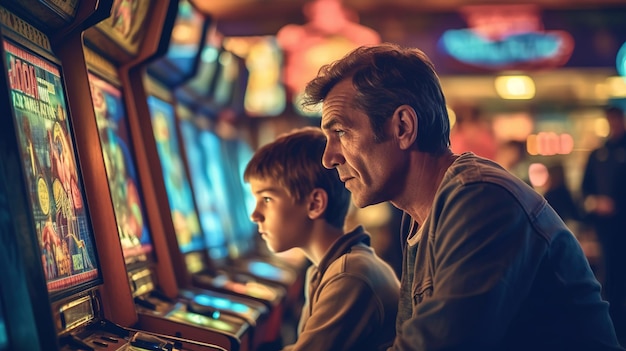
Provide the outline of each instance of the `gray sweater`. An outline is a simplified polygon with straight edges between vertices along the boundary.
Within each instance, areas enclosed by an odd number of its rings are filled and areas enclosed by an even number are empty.
[[[397,337],[391,350],[465,350],[620,350],[608,312],[608,304],[600,297],[600,287],[577,240],[555,212],[538,193],[491,161],[467,153],[458,158],[448,170],[438,190],[429,216],[419,227],[413,223],[405,249],[401,296],[397,324]]]

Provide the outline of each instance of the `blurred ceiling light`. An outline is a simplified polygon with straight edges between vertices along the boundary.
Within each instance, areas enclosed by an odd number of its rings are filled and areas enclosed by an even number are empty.
[[[536,134],[530,134],[526,140],[527,150],[530,155],[550,156],[559,155],[566,155],[572,153],[574,146],[574,140],[570,133],[565,133],[559,134],[549,131],[544,131]]]
[[[228,37],[224,38],[223,46],[226,50],[244,58],[247,57],[249,52],[254,44],[259,41],[262,40],[262,36],[253,36],[249,37]]]
[[[549,177],[547,168],[544,164],[540,163],[531,163],[529,167],[528,173],[530,182],[533,187],[541,187],[545,185]]]
[[[600,117],[595,119],[594,124],[594,131],[596,135],[602,138],[607,137],[609,133],[609,126],[607,121],[604,117]]]
[[[606,81],[605,82],[597,83],[594,85],[594,89],[593,91],[596,99],[599,100],[607,100],[609,97],[609,88]]]
[[[495,78],[495,88],[499,96],[504,99],[532,99],[535,95],[535,84],[531,77],[524,75],[514,75],[512,76],[500,76]]]
[[[172,33],[172,41],[178,43],[187,43],[194,42],[199,36],[198,32],[191,24],[186,22],[183,22],[178,24],[173,28]]]
[[[608,87],[610,97],[617,98],[626,98],[626,77],[620,76],[613,76],[606,79],[606,83]]]
[[[451,107],[447,106],[446,107],[450,124],[450,128],[452,129],[456,123],[457,117],[456,118],[456,113]]]
[[[499,140],[508,140],[525,141],[528,136],[532,133],[534,126],[534,119],[528,112],[519,112],[517,113],[506,113],[498,114],[493,117],[492,123],[495,136]]]
[[[193,6],[187,0],[179,1],[177,18],[171,33],[171,40],[173,43],[181,45],[186,44],[196,44],[201,40],[202,32],[204,29],[203,23],[205,20],[203,16],[197,11],[195,11]]]

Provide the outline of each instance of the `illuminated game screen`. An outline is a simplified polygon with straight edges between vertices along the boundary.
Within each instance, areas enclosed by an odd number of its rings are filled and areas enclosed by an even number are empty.
[[[69,124],[64,90],[58,66],[28,50],[17,46],[5,40],[3,44],[8,71],[13,109],[30,199],[48,290],[51,293],[93,282],[99,279],[99,274],[93,234],[86,207],[83,187],[79,172]]]
[[[166,318],[185,323],[189,323],[193,325],[198,325],[209,328],[232,333],[235,332],[235,328],[230,324],[221,320],[203,315],[190,312],[179,309],[171,311]]]
[[[196,67],[199,51],[203,41],[206,28],[204,16],[198,11],[194,7],[189,1],[183,0],[178,3],[178,11],[176,21],[174,25],[168,49],[164,57],[153,62],[148,67],[148,71],[150,75],[169,86],[175,86],[192,75]]]
[[[245,254],[249,253],[254,249],[255,243],[255,229],[256,225],[250,220],[249,215],[254,207],[255,201],[248,184],[243,181],[243,173],[247,164],[252,156],[253,152],[247,144],[240,139],[222,140],[222,159],[225,161],[223,166],[229,174],[226,185],[230,195],[229,211],[234,221],[232,240],[240,254]]]
[[[166,55],[175,66],[185,75],[191,73],[190,71],[194,66],[193,62],[196,58],[201,42],[204,18],[192,5],[190,2],[185,0],[179,2],[178,8],[179,10],[173,32],[171,42]]]
[[[89,72],[90,86],[105,163],[108,181],[114,208],[121,243],[126,264],[147,261],[151,257],[152,247],[150,233],[145,221],[146,217],[144,205],[134,159],[130,149],[131,142],[130,133],[120,90],[106,81]]]
[[[200,143],[199,136],[199,131],[191,120],[182,119],[179,124],[184,142],[196,203],[200,219],[201,228],[206,238],[207,248],[209,256],[214,259],[222,259],[228,256],[228,248],[219,210],[223,203],[219,198],[215,190],[215,185],[209,173],[211,161],[203,150]]]
[[[4,312],[2,308],[2,305],[0,303],[0,351],[3,351],[8,350],[8,339],[4,317]]]
[[[150,110],[153,131],[162,168],[163,175],[174,225],[180,250],[184,254],[205,249],[204,237],[201,230],[188,178],[180,151],[175,127],[175,114],[174,107],[170,104],[153,96],[148,96],[148,103]]]

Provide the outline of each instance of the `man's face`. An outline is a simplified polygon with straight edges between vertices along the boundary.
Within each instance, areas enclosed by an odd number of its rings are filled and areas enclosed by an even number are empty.
[[[323,103],[321,126],[327,138],[327,143],[322,160],[323,165],[327,168],[335,168],[346,187],[351,193],[353,202],[358,208],[394,199],[394,195],[402,188],[403,178],[397,171],[401,169],[402,159],[402,153],[393,137],[384,138],[384,141],[376,141],[375,135],[367,115],[352,106],[352,98],[355,94],[355,90],[349,78],[337,84],[330,92]]]
[[[252,221],[258,225],[258,229],[261,236],[266,242],[269,249],[276,253],[281,252],[298,247],[302,248],[307,243],[312,221],[308,217],[307,207],[306,202],[296,203],[292,197],[281,186],[277,185],[275,181],[263,179],[252,178],[249,183],[253,194],[256,200],[256,205],[250,217]]]

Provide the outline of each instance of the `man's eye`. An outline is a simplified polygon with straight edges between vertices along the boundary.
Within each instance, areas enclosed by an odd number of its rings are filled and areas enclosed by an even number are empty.
[[[336,130],[334,131],[335,133],[338,137],[342,137],[345,133],[345,131],[341,130]]]

